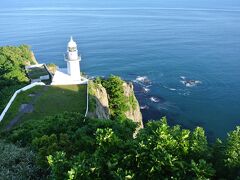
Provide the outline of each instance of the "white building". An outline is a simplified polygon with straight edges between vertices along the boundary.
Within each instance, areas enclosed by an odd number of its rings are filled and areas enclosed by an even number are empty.
[[[72,36],[69,42],[68,41],[67,54],[65,56],[65,60],[67,63],[67,69],[68,73],[71,77],[73,80],[77,81],[81,80],[80,69],[80,64],[81,58],[78,54],[77,45],[75,41],[73,41]]]
[[[78,53],[77,45],[73,38],[71,37],[67,47],[67,52],[64,56],[64,58],[67,63],[67,69],[59,69],[56,71],[51,84],[54,85],[80,84],[84,84],[88,81],[86,80],[88,79],[81,77],[80,66],[81,57]]]

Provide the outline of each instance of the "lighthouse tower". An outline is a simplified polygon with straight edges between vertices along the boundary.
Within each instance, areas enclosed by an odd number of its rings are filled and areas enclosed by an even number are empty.
[[[75,41],[74,41],[72,37],[71,36],[69,43],[68,41],[67,54],[65,56],[65,60],[67,63],[67,72],[70,76],[73,81],[81,81],[80,68],[80,64],[81,58],[78,54],[77,45]]]

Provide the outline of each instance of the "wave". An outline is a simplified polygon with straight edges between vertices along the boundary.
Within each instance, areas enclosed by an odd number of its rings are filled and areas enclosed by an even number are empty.
[[[150,81],[147,76],[137,76],[136,81],[147,84],[151,83],[150,82]]]
[[[169,88],[169,90],[174,91],[178,90],[174,88]]]
[[[162,86],[165,88],[171,91],[177,91],[177,89],[175,88],[171,88],[166,86]]]
[[[149,106],[145,105],[144,106],[140,106],[140,109],[144,110],[145,109],[149,109]]]
[[[187,78],[184,76],[180,76],[181,79],[185,80]]]
[[[143,87],[143,92],[146,93],[150,92],[150,89],[146,87]]]
[[[160,99],[156,97],[152,97],[154,96],[150,97],[150,100],[155,103],[156,103],[160,102]]]

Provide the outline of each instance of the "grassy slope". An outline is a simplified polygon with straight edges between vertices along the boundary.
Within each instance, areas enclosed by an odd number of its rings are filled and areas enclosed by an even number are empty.
[[[21,104],[33,103],[34,109],[33,113],[24,114],[21,118],[21,120],[25,120],[36,119],[64,112],[64,111],[85,113],[86,107],[86,85],[70,85],[66,86],[37,86],[31,89],[26,91],[19,94],[10,108],[7,113],[0,125],[0,129],[4,129],[9,122],[18,114]],[[36,97],[30,97],[29,94],[36,94]]]

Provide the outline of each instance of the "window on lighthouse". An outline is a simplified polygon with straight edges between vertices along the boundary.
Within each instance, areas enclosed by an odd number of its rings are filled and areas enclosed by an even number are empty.
[[[69,47],[69,52],[75,52],[76,51],[76,47]]]

